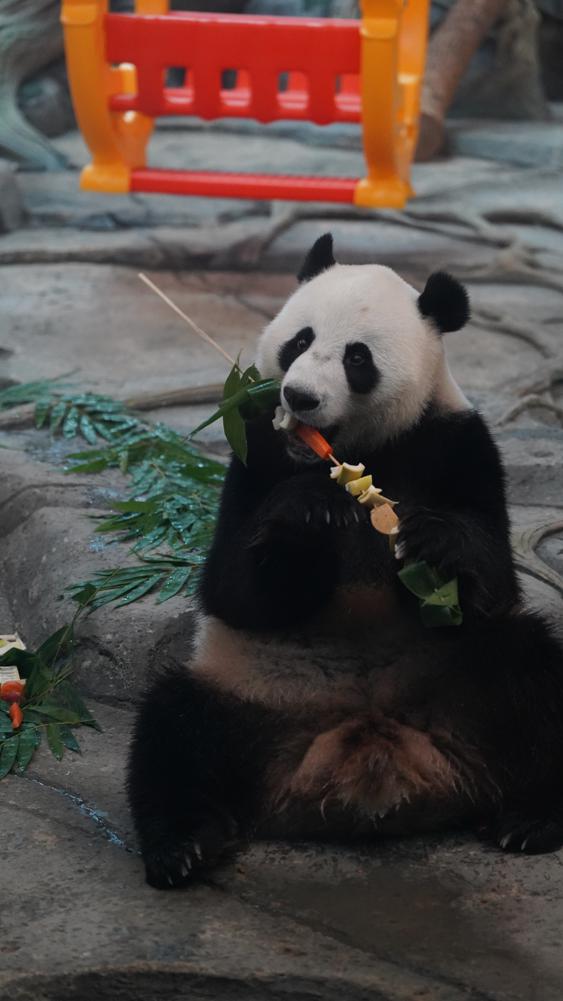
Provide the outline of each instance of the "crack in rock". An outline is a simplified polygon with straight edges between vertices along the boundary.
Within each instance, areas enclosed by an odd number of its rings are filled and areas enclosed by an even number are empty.
[[[31,775],[24,775],[23,778],[62,797],[73,805],[83,817],[93,822],[95,826],[109,843],[131,854],[140,854],[137,850],[127,845],[117,832],[106,823],[103,812],[88,806],[82,797],[61,787],[55,786]]]

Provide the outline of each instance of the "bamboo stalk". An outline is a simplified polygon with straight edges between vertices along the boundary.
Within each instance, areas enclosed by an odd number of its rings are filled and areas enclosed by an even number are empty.
[[[200,404],[215,403],[222,399],[223,385],[218,383],[141,393],[133,395],[123,400],[124,405],[133,410],[147,411],[176,406],[192,406]],[[34,423],[35,403],[30,403],[8,409],[0,413],[0,430],[31,427]]]
[[[150,279],[143,273],[139,273],[138,277],[176,313],[192,330],[198,336],[210,345],[228,361],[233,367],[238,363],[208,334],[192,319],[182,310]]]

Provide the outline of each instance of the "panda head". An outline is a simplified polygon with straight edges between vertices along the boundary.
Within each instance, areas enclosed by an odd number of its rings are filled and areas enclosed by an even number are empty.
[[[378,265],[340,265],[334,261],[331,234],[324,234],[311,248],[299,273],[299,287],[264,331],[259,343],[257,363],[262,375],[282,380],[281,405],[296,418],[327,433],[335,449],[353,445],[378,445],[415,425],[432,404],[443,409],[467,409],[469,405],[447,368],[441,334],[461,328],[470,317],[467,291],[451,276],[440,271],[431,275],[421,295],[389,268]]]

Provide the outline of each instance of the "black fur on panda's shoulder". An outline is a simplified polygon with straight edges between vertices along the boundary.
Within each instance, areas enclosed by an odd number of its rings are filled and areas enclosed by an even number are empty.
[[[447,272],[438,271],[430,275],[425,287],[418,299],[419,311],[423,317],[431,319],[440,333],[452,332],[461,329],[468,321],[470,317],[470,306],[468,293],[462,284]]]
[[[451,510],[480,511],[507,524],[505,489],[505,476],[498,449],[486,423],[476,410],[467,410],[451,413],[428,410],[415,426],[371,453],[373,462],[381,471],[379,475],[395,485],[398,498],[415,495],[417,502],[431,506],[447,505]]]

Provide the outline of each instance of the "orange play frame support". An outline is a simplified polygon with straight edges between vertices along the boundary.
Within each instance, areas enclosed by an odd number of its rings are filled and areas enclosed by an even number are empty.
[[[278,17],[169,12],[166,0],[136,0],[134,14],[109,14],[106,0],[63,0],[62,12],[69,79],[78,122],[93,158],[81,175],[81,187],[108,192],[146,191],[229,197],[270,198],[347,202],[365,206],[401,207],[412,194],[410,169],[417,137],[420,94],[428,29],[429,0],[362,0],[362,20]],[[243,117],[268,122],[282,119],[305,120],[321,124],[362,121],[366,176],[361,179],[161,170],[146,166],[145,153],[155,118],[164,115],[193,115],[208,120],[224,117]],[[183,68],[185,79],[181,85],[168,86],[167,69]],[[231,86],[224,84],[224,71],[231,70]]]

